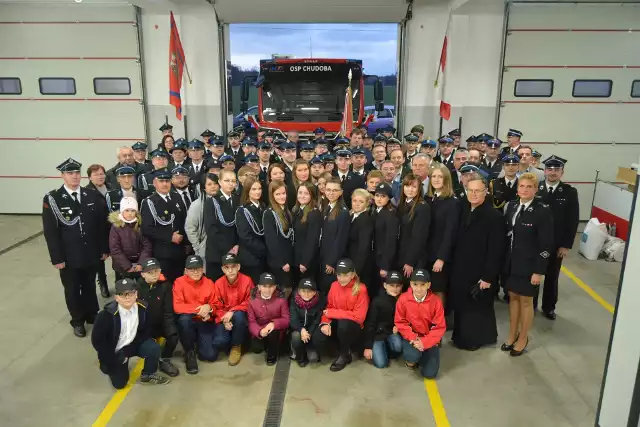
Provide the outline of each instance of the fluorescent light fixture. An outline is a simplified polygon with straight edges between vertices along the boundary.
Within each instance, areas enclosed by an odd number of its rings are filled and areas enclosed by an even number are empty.
[[[354,100],[355,98],[358,93],[358,89],[356,89],[353,94],[352,97]]]
[[[317,111],[320,109],[317,107],[302,107],[301,110],[304,111]]]

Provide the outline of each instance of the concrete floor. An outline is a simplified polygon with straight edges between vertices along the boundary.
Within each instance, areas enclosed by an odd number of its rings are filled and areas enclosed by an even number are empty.
[[[538,315],[535,321],[528,352],[521,358],[511,358],[497,348],[486,348],[473,353],[459,351],[444,341],[442,353],[441,372],[437,383],[450,426],[479,427],[593,426],[612,316],[565,275],[561,275],[558,318],[554,323]],[[2,298],[0,302],[0,340],[3,344],[0,354],[0,425],[13,427],[52,426],[89,426],[96,420],[113,395],[108,379],[99,372],[95,355],[88,339],[79,339],[72,336],[58,276],[49,263],[44,239],[39,237],[0,256]],[[340,373],[329,373],[327,364],[300,369],[294,362],[291,367],[282,421],[282,427],[317,426],[381,427],[436,426],[423,381],[396,361],[387,370],[378,370],[359,361]],[[261,426],[275,369],[265,366],[261,355],[247,354],[238,367],[231,368],[224,361],[212,364],[200,363],[200,375],[187,376],[180,358],[174,359],[182,374],[166,387],[146,387],[136,384],[113,416],[110,426],[162,426]],[[614,305],[620,264],[587,261],[573,253],[564,265],[610,303]],[[0,221],[0,250],[39,231],[41,226],[39,217],[1,216]],[[507,331],[507,304],[497,303],[496,307],[501,343]]]

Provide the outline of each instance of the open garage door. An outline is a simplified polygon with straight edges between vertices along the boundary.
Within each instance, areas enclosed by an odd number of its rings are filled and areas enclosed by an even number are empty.
[[[640,154],[637,123],[640,112],[640,7],[636,4],[619,4],[517,3],[510,6],[506,40],[499,126],[499,135],[503,136],[511,126],[524,132],[523,143],[531,145],[546,157],[553,153],[569,160],[564,179],[578,189],[581,209],[580,220],[589,219],[596,170],[601,170],[600,179],[615,181],[618,166],[627,166],[637,161]]]
[[[135,8],[129,5],[96,5],[71,3],[62,5],[28,5],[10,4],[0,5],[0,93],[0,144],[4,161],[0,179],[0,213],[37,213],[41,211],[41,199],[46,192],[62,184],[55,167],[67,157],[72,157],[83,163],[83,171],[93,163],[103,164],[108,170],[115,162],[117,147],[145,139],[145,126]]]

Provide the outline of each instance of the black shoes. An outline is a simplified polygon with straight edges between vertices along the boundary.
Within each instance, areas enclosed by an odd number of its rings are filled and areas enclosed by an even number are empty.
[[[330,367],[330,371],[334,372],[338,372],[342,370],[349,364],[352,362],[352,356],[349,354],[350,355],[346,356],[341,355],[334,361]]]
[[[267,353],[266,358],[265,357],[267,366],[272,366],[276,364],[278,360],[278,353],[272,354]]]
[[[111,296],[108,288],[108,284],[98,279],[98,284],[101,294],[102,297],[104,298],[108,298]]]
[[[159,385],[163,385],[167,384],[171,382],[170,379],[156,373],[152,373],[154,374],[147,374],[149,375],[142,374],[140,378],[140,383],[143,384]]]
[[[551,320],[556,320],[556,315],[555,310],[550,310],[552,311],[543,311],[543,315],[547,318]]]
[[[164,373],[170,376],[171,377],[175,377],[179,375],[179,371],[178,368],[173,365],[169,358],[164,358],[159,360],[159,370]]]
[[[79,325],[77,326],[73,326],[73,332],[75,336],[81,338],[86,337],[86,330],[84,326],[85,325]]]
[[[510,356],[515,357],[521,356],[525,351],[528,345],[528,337],[525,346],[521,349],[523,350],[515,350],[512,345],[512,347],[510,351]]]
[[[185,360],[186,370],[188,374],[197,374],[199,370],[198,369],[198,365],[195,350],[191,350],[185,354]]]
[[[500,349],[502,350],[500,351],[511,351],[513,348],[513,344],[507,344],[506,342],[502,344]]]
[[[299,367],[303,368],[307,366],[309,364],[309,360],[307,356],[306,351],[303,350],[303,354],[297,357],[296,356],[296,361],[299,366]]]

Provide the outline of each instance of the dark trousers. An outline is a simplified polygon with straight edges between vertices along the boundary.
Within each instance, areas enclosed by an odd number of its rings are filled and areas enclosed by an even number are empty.
[[[97,275],[99,282],[105,286],[108,286],[107,282],[107,278],[105,266],[105,262],[104,260],[100,260],[97,271]]]
[[[318,276],[318,290],[325,295],[327,295],[333,282],[337,280],[335,274],[327,274],[325,269],[327,264],[321,263],[320,270]]]
[[[179,314],[177,323],[180,341],[186,354],[197,347],[199,357],[204,360],[213,360],[212,344],[215,330],[215,323],[211,322],[204,323],[194,320],[194,315],[190,314]]]
[[[341,356],[349,356],[353,350],[362,344],[362,338],[363,336],[362,329],[359,324],[350,320],[341,319],[331,321],[331,336],[328,338],[332,338],[337,341],[339,352]],[[318,332],[322,333],[319,326]]]
[[[161,352],[159,344],[152,339],[147,339],[135,347],[131,345],[126,346],[119,351],[120,355],[116,355],[116,359],[124,360],[131,357],[136,356],[140,357],[144,359],[144,366],[142,371],[142,375],[149,375],[157,372],[159,358]],[[117,363],[112,366],[106,366],[101,363],[100,366],[101,371],[109,376],[113,386],[117,389],[122,389],[128,384],[129,376],[128,361],[124,363]]]
[[[221,263],[217,262],[211,262],[207,261],[206,264],[206,276],[215,282],[217,280],[225,274],[222,272]]]
[[[293,277],[291,268],[289,272],[285,272],[280,268],[276,269],[270,269],[270,270],[274,277],[277,285],[280,290],[289,289],[293,288]]]
[[[291,337],[291,345],[296,350],[296,354],[300,354],[308,348],[316,349],[324,347],[326,341],[328,337],[321,332],[319,325],[311,335],[311,339],[307,344],[302,341],[300,332],[296,331],[292,332]]]
[[[161,269],[163,274],[168,281],[172,283],[179,277],[184,276],[184,264],[186,256],[183,258],[157,258],[160,263]]]
[[[257,286],[259,279],[260,275],[264,272],[265,272],[265,270],[263,266],[246,266],[242,265],[241,268],[241,272],[251,278],[255,286],[256,284]]]
[[[549,312],[555,310],[558,299],[558,284],[559,276],[563,260],[563,258],[557,257],[557,250],[549,259],[547,269],[544,280],[544,286],[542,298],[542,312]],[[538,308],[538,295],[534,299],[534,307]],[[540,293],[540,288],[542,285],[538,287],[538,294]]]
[[[167,334],[162,324],[157,326],[152,328],[151,336],[154,338],[164,337],[165,341],[161,356],[163,359],[172,357],[176,347],[179,341],[179,337],[174,329],[171,333]]]
[[[79,326],[84,325],[85,321],[92,324],[99,310],[99,307],[96,292],[95,278],[96,278],[96,266],[84,268],[75,268],[67,266],[59,271],[62,284],[64,288],[65,299],[68,310],[71,316],[70,324],[73,326]]]
[[[267,356],[274,356],[278,355],[279,345],[280,347],[281,335],[282,331],[274,330],[269,334],[265,337],[252,337],[252,341],[251,345],[253,350],[258,353],[262,351],[266,351]]]

